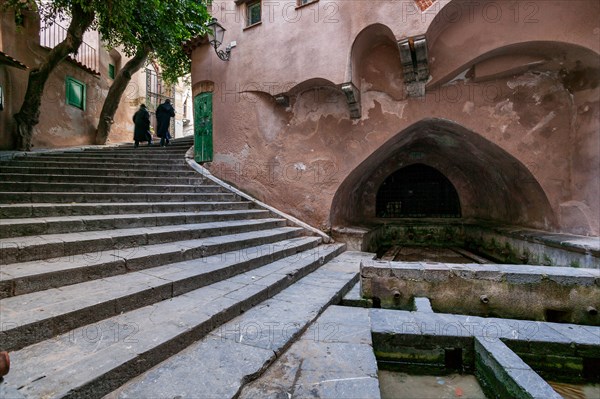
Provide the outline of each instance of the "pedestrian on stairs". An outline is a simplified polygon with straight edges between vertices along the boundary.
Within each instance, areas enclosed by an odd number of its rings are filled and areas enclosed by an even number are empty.
[[[148,142],[149,147],[152,143],[152,137],[149,131],[150,129],[150,114],[146,108],[145,104],[141,104],[139,110],[135,113],[133,117],[134,127],[134,146],[137,147],[139,146],[139,142]]]
[[[169,144],[171,137],[170,132],[169,134],[170,119],[175,116],[175,110],[171,104],[171,100],[167,98],[156,110],[157,126],[157,136],[161,138],[160,145],[161,147]]]

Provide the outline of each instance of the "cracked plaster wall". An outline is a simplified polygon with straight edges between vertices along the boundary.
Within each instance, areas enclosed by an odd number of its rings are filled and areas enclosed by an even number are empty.
[[[580,1],[567,10],[556,1],[539,9],[539,24],[531,28],[522,21],[494,24],[476,19],[469,23],[432,24],[415,17],[406,26],[389,21],[392,40],[381,27],[373,30],[373,44],[356,52],[358,59],[352,58],[352,41],[374,17],[381,23],[390,20],[394,12],[384,15],[389,3],[363,11],[362,19],[357,17],[359,5],[348,5],[339,11],[340,24],[324,27],[324,31],[311,39],[309,58],[305,53],[307,46],[293,44],[299,31],[313,26],[301,19],[295,26],[276,21],[238,33],[236,24],[226,26],[239,43],[227,65],[219,62],[207,46],[194,49],[192,79],[196,93],[201,92],[198,82],[214,81],[214,161],[210,166],[214,173],[278,208],[325,230],[337,225],[354,225],[369,222],[374,216],[374,195],[384,175],[420,156],[423,163],[435,165],[452,180],[458,190],[465,216],[550,230],[597,236],[600,207],[598,200],[598,44],[591,41],[599,24],[588,16],[599,13],[595,3]],[[423,98],[407,98],[395,40],[408,32],[432,35],[429,43],[432,79]],[[344,95],[335,87],[350,77],[361,92],[362,118],[351,120]],[[420,134],[382,158],[377,151],[398,143],[415,126],[433,130],[432,145]],[[276,105],[271,95],[279,90],[289,93],[291,104],[287,108]],[[281,48],[286,50],[285,70],[272,67]],[[257,32],[264,38],[277,33],[277,40],[264,48]],[[559,19],[563,28],[578,25],[575,33],[555,28]],[[340,40],[331,46],[331,29]],[[289,82],[314,82],[304,85]]]

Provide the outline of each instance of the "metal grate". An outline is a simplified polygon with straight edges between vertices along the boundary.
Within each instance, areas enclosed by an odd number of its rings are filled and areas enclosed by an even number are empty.
[[[423,164],[416,164],[401,169],[395,172],[386,179],[379,189],[376,202],[376,217],[387,218],[430,217],[437,217],[452,218],[461,216],[461,211],[459,197],[452,183],[441,173],[435,169]]]

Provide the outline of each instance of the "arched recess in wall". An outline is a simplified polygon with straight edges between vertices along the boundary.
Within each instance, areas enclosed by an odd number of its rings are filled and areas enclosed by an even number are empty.
[[[369,90],[383,92],[398,100],[404,98],[404,91],[402,69],[399,52],[394,34],[388,26],[378,23],[365,28],[358,34],[351,48],[347,73],[346,81],[351,82],[362,91]],[[361,86],[364,81],[365,87]]]
[[[320,114],[337,113],[339,112],[345,116],[348,113],[344,94],[339,86],[329,80],[317,77],[308,79],[299,83],[290,82],[281,84],[272,88],[270,93],[277,104],[277,110],[285,110],[290,106],[293,114],[289,117],[296,117],[303,119],[309,112],[313,117]],[[271,92],[278,89],[283,91],[275,93]],[[257,90],[252,93],[259,93]]]
[[[239,88],[239,92],[228,91],[220,93],[223,96],[228,96],[235,95],[242,98],[247,98],[251,95],[266,101],[286,107],[292,104],[295,98],[301,96],[307,92],[323,90],[323,91],[343,95],[338,85],[324,78],[311,78],[299,83],[295,82],[267,83],[268,84],[254,83],[249,83]],[[220,92],[218,86],[216,92]]]
[[[419,163],[434,168],[444,175],[456,189],[459,195],[463,219],[488,220],[503,224],[519,225],[545,229],[556,228],[556,218],[544,191],[526,167],[510,154],[478,134],[450,121],[438,119],[426,119],[412,125],[396,135],[368,157],[342,182],[333,199],[331,210],[331,226],[336,227],[366,225],[385,221],[376,217],[376,199],[377,193],[384,181],[399,168]]]
[[[488,58],[500,49],[505,49],[520,43],[555,42],[583,47],[596,53],[600,52],[600,45],[596,35],[589,34],[597,28],[597,17],[600,13],[600,2],[593,0],[583,0],[569,3],[568,8],[561,2],[536,1],[520,2],[473,2],[469,0],[453,0],[441,9],[431,23],[426,33],[429,48],[430,72],[433,78],[428,87],[448,82],[473,64],[479,62],[484,55]],[[544,54],[543,50],[530,46],[533,55]]]

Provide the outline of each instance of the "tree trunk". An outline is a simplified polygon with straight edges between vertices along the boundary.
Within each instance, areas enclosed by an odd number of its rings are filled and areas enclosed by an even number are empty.
[[[114,122],[114,116],[118,108],[121,98],[129,83],[133,75],[144,65],[151,50],[151,46],[143,45],[138,50],[132,59],[129,60],[118,73],[109,89],[108,93],[103,105],[96,135],[96,144],[105,144],[107,140]]]
[[[48,56],[45,62],[30,72],[24,101],[18,113],[14,115],[16,125],[15,129],[16,149],[28,152],[31,148],[31,143],[34,126],[38,124],[39,120],[41,101],[44,87],[51,73],[61,61],[65,59],[68,55],[77,51],[83,41],[83,35],[93,22],[95,16],[93,11],[84,11],[79,4],[73,4],[72,9],[72,19],[67,31],[66,38],[49,52]]]

